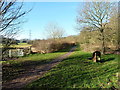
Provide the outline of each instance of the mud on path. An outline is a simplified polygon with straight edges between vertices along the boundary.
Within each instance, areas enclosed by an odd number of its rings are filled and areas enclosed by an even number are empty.
[[[26,85],[36,80],[44,75],[44,74],[57,65],[64,59],[68,57],[76,48],[77,47],[73,47],[69,52],[61,56],[46,64],[41,66],[37,66],[36,68],[32,69],[29,70],[28,73],[24,74],[17,78],[5,83],[3,83],[2,88],[4,89],[7,88],[5,89],[10,88],[18,89],[19,87],[19,89],[24,87]]]

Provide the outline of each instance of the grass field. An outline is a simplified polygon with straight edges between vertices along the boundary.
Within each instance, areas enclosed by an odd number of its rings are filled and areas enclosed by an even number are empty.
[[[18,43],[18,45],[11,45],[11,47],[28,47],[32,45],[25,43]]]
[[[18,47],[16,48],[21,47],[21,48],[24,47],[28,47],[32,45],[25,43],[18,43],[18,45],[14,44],[9,47]],[[0,46],[1,49],[3,47],[1,43]]]
[[[34,68],[41,65],[45,64],[49,62],[57,57],[63,55],[61,54],[65,54],[65,52],[57,52],[55,53],[41,54],[35,54],[31,55],[33,54],[24,57],[18,58],[20,59],[5,61],[1,61],[3,68],[2,66],[3,71],[2,74],[3,72],[2,78],[4,83],[5,82],[11,80],[17,77],[18,76],[19,76],[24,73],[27,73],[28,70],[32,68]]]
[[[111,54],[107,55],[102,55],[102,62],[98,62],[96,63],[90,60],[88,60],[88,57],[91,57],[91,54],[86,52],[79,51],[75,51],[70,57],[64,60],[58,65],[47,73],[41,78],[34,82],[26,86],[25,88],[32,88],[30,89],[37,88],[118,88],[118,56],[116,55]]]

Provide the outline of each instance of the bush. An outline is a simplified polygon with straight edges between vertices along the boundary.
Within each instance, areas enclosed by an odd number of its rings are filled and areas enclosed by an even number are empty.
[[[57,40],[59,39],[55,40],[38,40],[34,41],[32,47],[33,47],[37,50],[35,51],[41,53],[43,52],[48,53],[58,51],[62,49],[67,49],[65,48],[71,47],[75,45],[74,43],[69,42],[62,40]]]

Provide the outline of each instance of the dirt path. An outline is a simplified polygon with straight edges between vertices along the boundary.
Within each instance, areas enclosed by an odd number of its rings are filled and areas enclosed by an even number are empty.
[[[20,88],[21,88],[30,83],[36,80],[41,77],[47,72],[55,66],[64,59],[68,57],[76,48],[77,47],[73,47],[69,52],[61,56],[46,64],[41,66],[36,67],[35,69],[31,69],[27,74],[24,74],[18,78],[14,79],[13,80],[3,84],[2,88],[4,89],[5,88],[15,88],[13,89],[17,88],[15,89]]]

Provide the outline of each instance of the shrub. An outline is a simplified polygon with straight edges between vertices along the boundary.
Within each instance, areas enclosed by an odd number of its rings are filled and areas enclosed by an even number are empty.
[[[63,49],[74,46],[76,44],[62,40],[58,39],[54,40],[52,39],[48,39],[50,40],[38,40],[34,41],[32,47],[34,47],[37,51],[36,52],[42,53],[43,52],[48,53],[58,51],[62,49]]]

